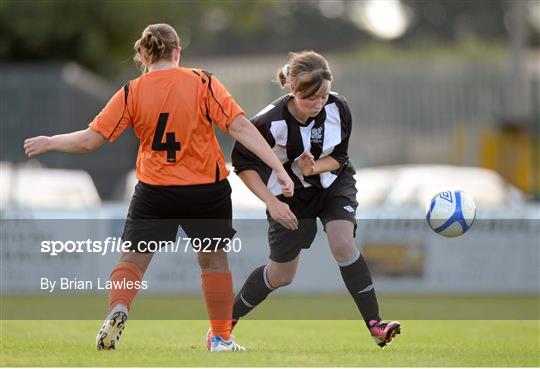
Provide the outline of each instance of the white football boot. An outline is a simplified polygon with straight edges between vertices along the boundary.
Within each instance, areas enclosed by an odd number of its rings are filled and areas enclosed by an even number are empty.
[[[120,337],[125,327],[127,320],[127,307],[124,305],[118,305],[109,313],[96,337],[96,346],[98,350],[112,350],[118,348]]]
[[[212,328],[210,327],[207,332],[205,339],[206,346],[209,352],[211,350],[211,346],[212,338],[213,335]],[[231,333],[238,322],[238,319],[233,319],[231,322]],[[230,336],[232,340],[235,340],[235,336],[231,334]]]
[[[231,339],[227,341],[222,338],[219,336],[212,336],[211,341],[210,352],[240,351],[245,351],[245,348],[235,343],[233,339],[231,337]]]

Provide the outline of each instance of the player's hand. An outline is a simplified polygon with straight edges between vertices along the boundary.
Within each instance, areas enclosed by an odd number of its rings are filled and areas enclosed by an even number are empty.
[[[288,174],[284,169],[283,171],[277,172],[277,179],[279,184],[280,184],[282,192],[285,197],[292,197],[294,193],[294,184],[292,180]]]
[[[304,152],[296,161],[302,173],[305,177],[313,175],[315,162],[313,155],[309,152]]]
[[[273,219],[279,223],[284,227],[290,230],[298,230],[298,221],[296,217],[292,212],[287,204],[281,201],[274,197],[274,198],[267,203],[267,209],[270,215]]]
[[[50,136],[39,136],[31,138],[24,140],[24,147],[25,153],[28,157],[32,157],[43,154],[49,151],[50,143]]]

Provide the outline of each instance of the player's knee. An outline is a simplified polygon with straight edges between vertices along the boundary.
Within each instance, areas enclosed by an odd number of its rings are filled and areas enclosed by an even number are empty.
[[[332,253],[335,260],[340,263],[345,262],[358,255],[358,250],[355,245],[353,240],[343,239],[338,242],[334,242],[332,249]]]
[[[292,283],[294,276],[282,276],[284,277],[280,277],[276,280],[271,283],[273,287],[277,288],[286,286]]]
[[[198,254],[198,261],[202,272],[209,272],[213,271],[218,272],[224,272],[228,271],[228,265],[227,254],[222,251],[221,249],[216,252],[210,252],[206,253],[200,252]]]
[[[148,253],[126,252],[121,255],[119,262],[126,262],[134,264],[144,273],[146,270],[154,254]]]
[[[291,284],[294,279],[295,273],[287,272],[278,272],[268,275],[269,283],[270,283],[272,287],[277,288],[286,286],[290,284]]]

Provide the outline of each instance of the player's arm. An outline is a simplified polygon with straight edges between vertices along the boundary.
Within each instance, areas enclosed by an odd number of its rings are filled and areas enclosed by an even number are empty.
[[[269,190],[262,180],[259,174],[254,170],[244,170],[238,174],[241,179],[248,188],[253,193],[266,204],[267,209],[271,217],[286,228],[292,230],[298,229],[298,220],[287,204],[276,198]]]
[[[87,129],[66,134],[51,136],[40,136],[29,138],[24,141],[24,147],[25,153],[28,157],[32,157],[54,151],[72,153],[81,153],[90,152],[96,150],[105,142],[105,138],[99,133],[88,127]]]
[[[341,164],[331,156],[327,156],[318,160],[316,160],[312,168],[313,172],[312,176],[313,175],[314,175],[326,172],[338,170],[341,166]]]
[[[221,129],[229,134],[237,141],[250,151],[269,167],[275,171],[277,175],[277,179],[282,189],[282,193],[288,197],[292,197],[294,190],[294,186],[293,182],[277,157],[270,147],[268,143],[258,130],[250,121],[245,118],[244,113],[218,79],[210,73],[202,71],[207,77],[209,82],[205,84],[204,97],[206,111],[203,112],[204,116],[210,117],[211,121]]]
[[[129,114],[128,104],[129,86],[129,82],[112,97],[100,113],[96,116],[87,129],[65,134],[51,136],[38,136],[24,140],[24,149],[27,156],[32,157],[54,151],[72,153],[81,153],[90,152],[98,149],[105,141],[108,136],[108,141],[112,142],[121,134],[131,121]]]
[[[302,172],[303,176],[310,176],[337,170],[342,166],[337,160],[330,156],[325,157],[314,161],[313,155],[309,152],[305,152],[297,159],[297,163]]]
[[[293,182],[279,160],[266,141],[255,126],[242,114],[237,116],[229,126],[228,128],[228,132],[233,138],[258,157],[263,162],[276,172],[278,181],[282,188],[283,194],[287,197],[291,197],[294,192],[294,186]]]

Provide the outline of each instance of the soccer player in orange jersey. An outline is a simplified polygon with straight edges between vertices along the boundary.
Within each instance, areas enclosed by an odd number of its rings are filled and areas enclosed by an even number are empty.
[[[50,137],[40,136],[27,139],[24,143],[25,153],[30,157],[53,151],[76,153],[95,151],[106,141],[113,142],[128,127],[132,127],[140,142],[136,164],[138,183],[131,201],[122,240],[132,242],[132,250],[123,254],[111,273],[110,281],[123,281],[125,286],[139,286],[153,255],[140,241],[175,241],[179,224],[191,239],[230,239],[235,233],[232,223],[231,189],[227,179],[229,172],[214,132],[214,124],[240,142],[276,172],[283,193],[292,196],[294,188],[293,182],[258,130],[245,118],[244,113],[217,78],[204,70],[179,67],[181,47],[177,33],[168,24],[156,24],[146,27],[134,46],[136,53],[134,59],[144,66],[145,72],[138,78],[129,82],[118,91],[85,130]],[[230,337],[233,299],[232,279],[223,242],[214,241],[213,252],[198,252],[198,260],[201,270],[201,279],[212,331],[211,351],[240,351],[245,350]],[[109,313],[96,339],[97,349],[115,349],[124,328],[129,310],[138,288],[114,288],[109,291]]]

